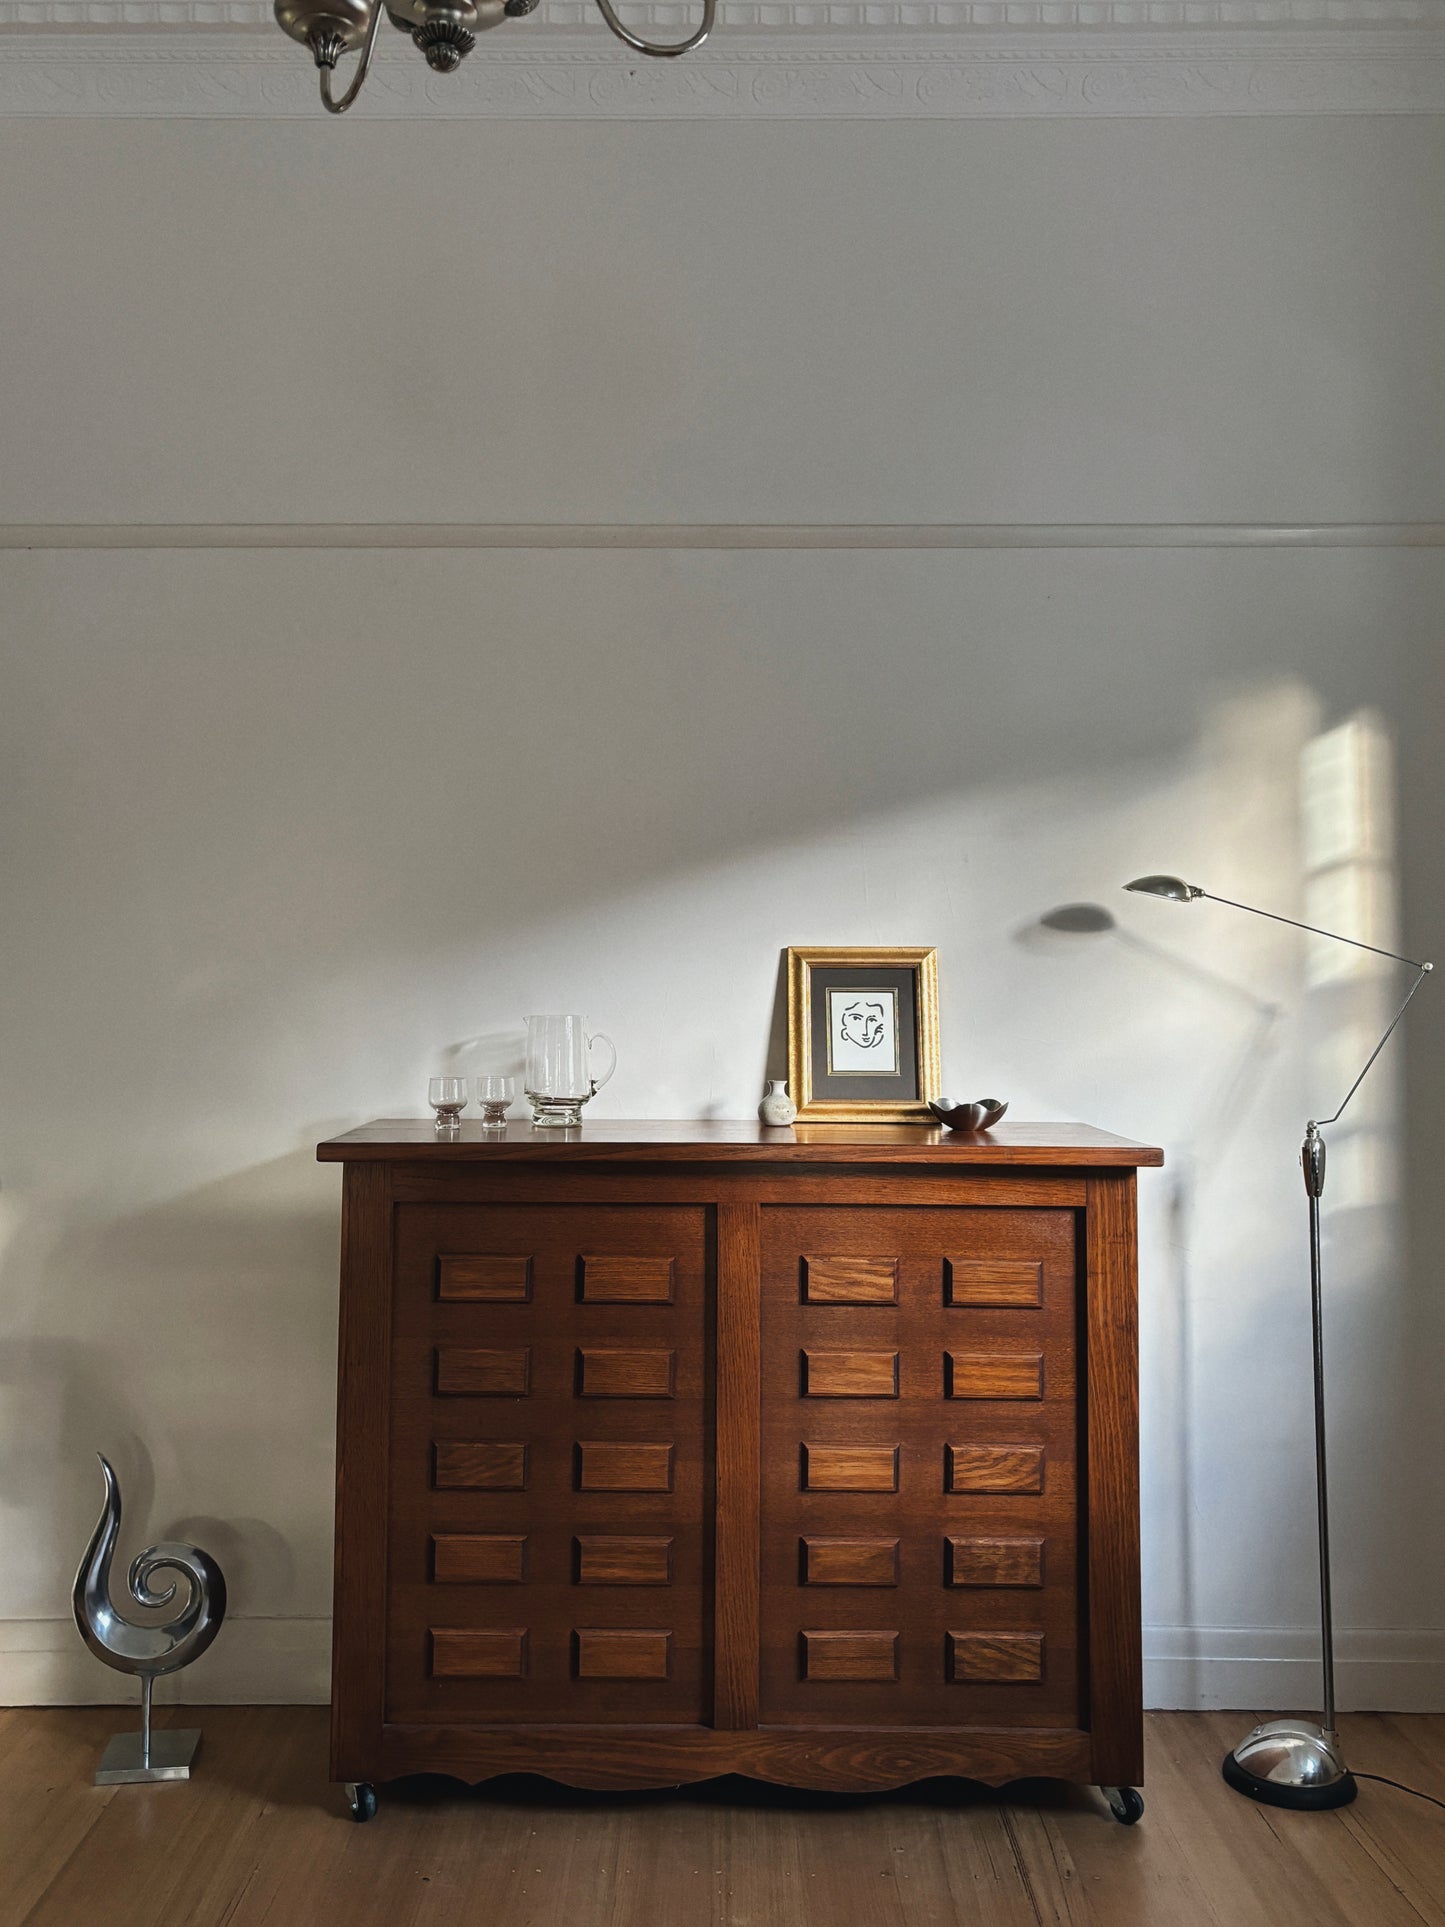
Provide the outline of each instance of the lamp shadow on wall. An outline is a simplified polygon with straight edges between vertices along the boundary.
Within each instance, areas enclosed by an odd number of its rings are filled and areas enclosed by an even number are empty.
[[[1081,942],[1141,958],[1160,973],[1161,994],[1166,994],[1170,972],[1217,999],[1221,1028],[1201,1045],[1223,1059],[1216,1081],[1189,1114],[1175,1120],[1167,1168],[1162,1175],[1166,1203],[1163,1248],[1167,1269],[1147,1286],[1145,1313],[1160,1330],[1150,1354],[1154,1366],[1165,1365],[1167,1385],[1154,1387],[1167,1411],[1167,1420],[1151,1430],[1152,1451],[1143,1476],[1163,1503],[1148,1508],[1156,1537],[1174,1543],[1171,1556],[1178,1597],[1186,1607],[1196,1593],[1195,1517],[1189,1500],[1199,1480],[1199,1454],[1209,1448],[1199,1437],[1194,1384],[1197,1317],[1192,1262],[1195,1238],[1194,1215],[1200,1170],[1211,1170],[1224,1139],[1247,1129],[1251,1104],[1269,1073],[1268,1056],[1283,1012],[1279,1006],[1223,972],[1138,933],[1101,903],[1075,902],[1054,906],[1013,933],[1020,947],[1066,959]],[[1231,1011],[1248,1019],[1241,1027],[1228,1023]]]

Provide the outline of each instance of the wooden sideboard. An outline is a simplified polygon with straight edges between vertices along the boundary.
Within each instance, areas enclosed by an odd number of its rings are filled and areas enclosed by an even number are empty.
[[[464,1126],[440,1139],[429,1121],[381,1121],[321,1144],[318,1158],[344,1164],[331,1771],[369,1818],[378,1781],[421,1771],[477,1779],[519,1769],[598,1789],[655,1787],[731,1772],[813,1789],[879,1789],[943,1773],[991,1783],[1040,1774],[1104,1785],[1119,1818],[1136,1819],[1142,1767],[1137,1460],[1135,1171],[1163,1154],[1080,1125],[1007,1126],[971,1139],[917,1126],[590,1123],[577,1132]]]

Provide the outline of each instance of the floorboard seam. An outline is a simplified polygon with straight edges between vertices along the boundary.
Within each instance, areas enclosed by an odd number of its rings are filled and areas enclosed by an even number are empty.
[[[1021,1850],[1012,1815],[1008,1807],[1000,1808],[1004,1829],[1016,1869],[1035,1919],[1041,1927],[1045,1927],[1044,1916],[1040,1910],[1039,1900]]]

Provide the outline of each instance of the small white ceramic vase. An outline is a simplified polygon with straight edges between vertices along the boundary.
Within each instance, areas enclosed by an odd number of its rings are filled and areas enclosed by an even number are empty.
[[[791,1125],[797,1117],[796,1105],[788,1093],[786,1080],[775,1080],[768,1083],[765,1095],[759,1107],[759,1113],[763,1123],[768,1126],[779,1128]]]

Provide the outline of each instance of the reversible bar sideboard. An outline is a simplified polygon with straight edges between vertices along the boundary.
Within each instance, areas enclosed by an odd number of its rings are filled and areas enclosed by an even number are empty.
[[[588,1788],[644,1788],[733,1772],[806,1788],[876,1790],[943,1773],[989,1783],[1040,1774],[1102,1785],[1118,1818],[1138,1818],[1142,1757],[1137,1448],[1136,1169],[1163,1154],[1081,1125],[1005,1126],[972,1139],[916,1126],[593,1123],[569,1132],[466,1122],[454,1137],[409,1119],[375,1123],[321,1144],[318,1158],[344,1164],[331,1771],[369,1818],[377,1782],[422,1771],[479,1779],[522,1769]]]

